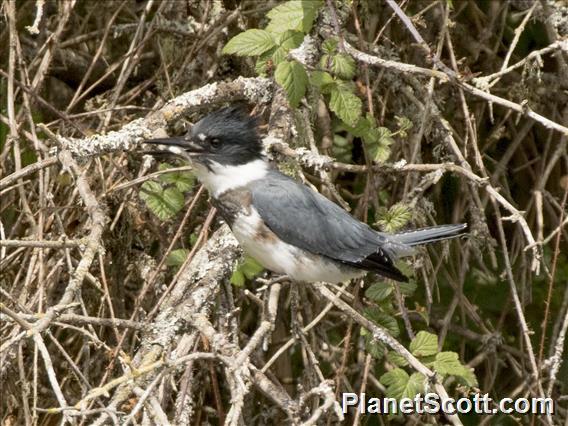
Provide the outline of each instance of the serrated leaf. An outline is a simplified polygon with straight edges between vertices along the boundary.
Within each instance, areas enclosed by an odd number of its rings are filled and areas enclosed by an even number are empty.
[[[342,86],[336,86],[331,91],[331,97],[329,105],[331,110],[343,121],[350,126],[355,126],[361,116],[362,110],[362,101],[353,93],[349,89]]]
[[[381,383],[385,386],[389,387],[398,383],[404,382],[408,381],[409,377],[408,373],[402,369],[398,368],[389,371],[382,375],[379,379],[380,383]]]
[[[148,207],[159,219],[164,220],[168,219],[175,215],[183,208],[184,202],[184,195],[175,187],[164,190],[158,182],[148,181],[141,186],[140,195]]]
[[[413,127],[413,124],[411,120],[404,116],[395,116],[396,121],[397,123],[398,129],[397,133],[403,138],[407,138],[407,131]]]
[[[371,127],[367,133],[363,135],[364,142],[367,146],[369,154],[373,160],[380,163],[386,161],[390,155],[390,146],[394,141],[392,134],[388,128],[382,127]]]
[[[283,61],[278,66],[275,72],[275,79],[285,90],[290,104],[294,109],[298,106],[305,93],[308,82],[308,76],[302,65],[294,61],[293,62],[287,61]]]
[[[377,307],[368,307],[363,310],[364,316],[378,325],[386,329],[389,333],[395,337],[399,335],[400,331],[398,324],[395,318],[387,314]]]
[[[300,46],[305,36],[302,32],[294,31],[290,30],[276,36],[276,40],[277,48],[273,51],[272,56],[272,60],[275,66],[276,66],[286,59],[289,51]]]
[[[438,340],[436,335],[429,333],[425,331],[420,331],[410,343],[409,349],[412,354],[416,356],[428,356],[436,354],[438,351]]]
[[[272,67],[273,63],[272,56],[276,48],[273,48],[265,52],[258,57],[255,66],[255,72],[260,76],[264,76],[268,75],[269,71]]]
[[[420,361],[425,365],[430,368],[432,368],[433,364],[435,361],[435,355],[429,355],[431,356],[420,357]]]
[[[405,276],[410,277],[414,277],[415,273],[415,270],[407,263],[403,261],[399,260],[395,261],[395,265]]]
[[[459,360],[459,356],[456,352],[447,351],[436,354],[435,359],[432,365],[435,370],[442,375],[447,375],[454,374],[454,372],[462,367],[462,366]]]
[[[243,260],[238,263],[234,270],[230,280],[233,285],[240,287],[244,285],[247,279],[252,279],[264,270],[263,266],[258,263],[255,259],[249,256],[245,256]]]
[[[326,39],[322,44],[321,48],[323,52],[329,55],[335,53],[337,49],[338,41],[336,38],[329,38],[331,39]]]
[[[405,296],[412,296],[416,290],[417,286],[416,282],[414,280],[410,280],[407,282],[401,282],[396,284],[400,287],[399,288],[401,293]]]
[[[466,366],[463,366],[463,370],[460,374],[456,374],[458,381],[467,386],[473,387],[477,387],[478,386],[478,382],[473,369]]]
[[[344,80],[348,80],[352,79],[355,74],[356,67],[355,66],[355,61],[349,56],[345,54],[338,54],[332,56],[331,65],[331,69],[333,73]]]
[[[462,379],[461,381],[468,386],[477,386],[477,380],[472,369],[465,366],[460,362],[458,354],[454,352],[447,351],[436,354],[434,362],[432,363],[432,367],[435,371],[444,376],[448,375],[452,375]]]
[[[396,368],[382,375],[379,380],[381,383],[387,387],[386,395],[397,399],[406,398],[414,398],[418,393],[422,393],[424,390],[425,377],[419,373],[415,373],[410,376],[405,371],[400,368]]]
[[[389,157],[391,153],[391,151],[389,147],[384,145],[378,144],[372,146],[369,150],[370,155],[373,160],[374,161],[378,163],[383,163],[388,160]]]
[[[426,379],[424,375],[420,373],[413,373],[410,377],[407,385],[405,391],[402,396],[404,398],[414,398],[418,394],[424,392],[425,388]]]
[[[372,124],[369,119],[365,117],[361,117],[357,122],[355,126],[344,125],[346,131],[350,132],[353,136],[360,137],[367,135],[372,127]]]
[[[164,183],[169,184],[173,184],[182,192],[187,192],[192,189],[195,183],[195,176],[188,172],[178,171],[176,172],[166,173],[159,176],[159,180]],[[167,170],[173,167],[165,163],[161,163],[158,170]]]
[[[401,203],[397,203],[392,206],[387,210],[382,209],[377,213],[379,218],[376,223],[379,226],[384,230],[391,233],[399,230],[412,218],[412,213],[409,207]]]
[[[177,249],[172,251],[168,254],[168,255],[166,259],[166,265],[171,266],[181,266],[185,261],[189,253],[189,250],[185,249]]]
[[[224,47],[222,52],[225,54],[234,54],[238,56],[254,56],[262,54],[275,46],[275,42],[272,36],[268,31],[259,29],[250,29],[239,34],[232,38]]]
[[[313,71],[310,75],[310,80],[312,84],[320,89],[324,93],[328,93],[331,89],[332,86],[336,84],[336,83],[332,76],[328,73],[324,71]]]
[[[384,300],[392,293],[393,289],[392,284],[385,282],[379,282],[371,285],[365,292],[365,296],[370,299],[377,302]]]
[[[306,33],[310,32],[312,26],[318,10],[322,2],[318,0],[292,0],[284,3],[272,9],[267,15],[270,20],[266,30],[274,34],[282,33],[288,30],[294,30]]]
[[[383,127],[379,127],[375,130],[377,131],[377,135],[378,141],[380,144],[390,146],[393,142],[394,144],[394,140],[392,137],[392,133],[389,128]]]
[[[398,367],[403,367],[408,365],[408,361],[401,355],[398,353],[394,351],[389,351],[387,354],[387,360],[394,365]]]
[[[385,346],[381,341],[375,340],[371,334],[367,334],[365,337],[365,349],[367,353],[368,353],[376,359],[382,359],[385,354]]]
[[[330,69],[331,61],[331,55],[325,54],[323,55],[322,55],[319,61],[319,66],[321,69],[328,70]]]

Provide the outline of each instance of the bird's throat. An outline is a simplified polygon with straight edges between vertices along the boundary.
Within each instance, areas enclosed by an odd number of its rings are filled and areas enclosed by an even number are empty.
[[[268,165],[263,159],[258,159],[251,162],[240,165],[224,165],[211,160],[207,165],[208,166],[194,162],[194,170],[197,177],[203,184],[213,197],[217,198],[227,191],[237,188],[245,186],[256,180],[262,179],[268,174]]]

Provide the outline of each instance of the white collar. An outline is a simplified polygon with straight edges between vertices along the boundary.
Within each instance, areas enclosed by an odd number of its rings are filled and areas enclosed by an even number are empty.
[[[194,163],[194,169],[197,176],[213,197],[216,198],[225,192],[229,190],[244,186],[253,181],[264,178],[269,170],[268,165],[263,159],[258,159],[251,162],[240,165],[225,165],[212,161],[207,166],[200,164]]]

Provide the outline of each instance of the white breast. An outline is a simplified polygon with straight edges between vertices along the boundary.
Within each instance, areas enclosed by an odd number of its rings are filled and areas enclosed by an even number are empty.
[[[366,274],[363,271],[337,264],[321,256],[310,253],[282,241],[273,233],[265,227],[258,212],[251,205],[250,214],[238,214],[231,227],[234,234],[245,252],[256,260],[267,269],[277,273],[284,274],[297,281],[313,282],[322,281],[332,283],[338,283]]]
[[[233,165],[223,165],[216,162],[209,162],[210,169],[198,163],[194,163],[194,170],[196,175],[214,198],[229,190],[245,186],[251,182],[265,177],[268,171],[268,165],[263,159],[259,159],[242,165],[231,166]]]

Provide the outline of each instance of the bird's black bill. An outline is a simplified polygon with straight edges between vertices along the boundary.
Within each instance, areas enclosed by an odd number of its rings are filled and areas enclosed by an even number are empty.
[[[148,140],[143,143],[153,145],[158,145],[174,147],[178,147],[184,150],[189,154],[197,154],[203,152],[203,148],[201,146],[190,140],[187,140],[183,138],[161,138],[155,139]]]
[[[143,154],[147,155],[151,155],[157,157],[163,156],[161,157],[163,157],[175,155],[172,152],[163,150],[151,150],[149,151],[144,151]]]

